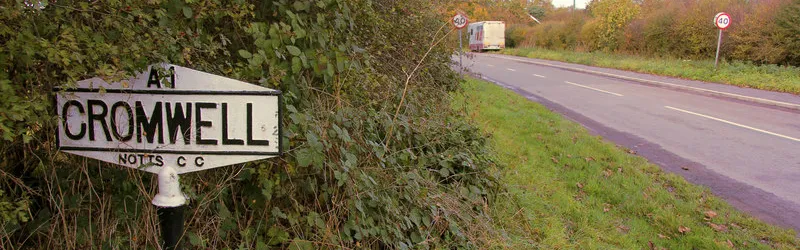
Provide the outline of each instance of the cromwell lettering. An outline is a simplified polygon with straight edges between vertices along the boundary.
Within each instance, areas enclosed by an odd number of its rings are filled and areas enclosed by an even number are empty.
[[[136,110],[137,132],[137,142],[142,142],[142,133],[143,131],[148,143],[153,143],[156,135],[156,129],[158,133],[158,143],[164,144],[163,135],[163,130],[162,125],[163,121],[162,114],[162,102],[156,102],[152,113],[149,120],[142,105],[141,101],[135,101]]]
[[[184,144],[190,144],[191,116],[192,103],[186,103],[186,110],[183,109],[181,103],[175,103],[174,114],[170,103],[166,103],[166,110],[167,116],[166,116],[170,142],[172,144],[176,144],[177,134],[178,128],[180,128],[180,133],[183,138]]]
[[[228,136],[228,107],[227,103],[223,103],[221,104],[222,110],[222,145],[244,145],[244,140],[240,139],[236,139],[230,138]]]
[[[202,127],[212,127],[212,121],[206,121],[202,120],[202,109],[209,109],[216,108],[217,104],[215,103],[210,103],[200,102],[196,104],[195,114],[196,120],[196,144],[201,145],[217,145],[218,141],[215,139],[202,139]]]
[[[133,113],[132,109],[128,103],[120,101],[112,105],[111,112],[111,120],[110,118],[111,126],[111,130],[113,134],[116,139],[121,141],[126,142],[132,139],[133,134],[134,130],[134,124]],[[124,114],[127,115],[128,120],[127,129],[127,134],[123,135],[119,131],[120,129],[117,123],[117,110],[120,108],[124,108]]]
[[[247,140],[247,144],[250,145],[258,145],[269,146],[269,140],[259,140],[253,139],[253,124],[252,120],[253,114],[252,107],[252,103],[247,103],[246,108],[246,120],[247,124],[246,126]]]
[[[87,102],[88,109],[89,137],[90,141],[95,141],[95,131],[94,127],[95,121],[99,122],[103,130],[105,137],[107,141],[112,141],[110,133],[105,118],[108,113],[108,107],[103,101],[99,100],[89,99]],[[95,107],[100,107],[100,113],[95,113]]]
[[[67,120],[67,116],[70,106],[75,106],[80,114],[85,114],[84,108],[80,102],[76,100],[71,100],[66,102],[62,108],[62,123],[67,137],[73,140],[80,140],[85,136],[86,132],[86,124],[81,121],[80,130],[78,134],[73,134],[68,125]]]

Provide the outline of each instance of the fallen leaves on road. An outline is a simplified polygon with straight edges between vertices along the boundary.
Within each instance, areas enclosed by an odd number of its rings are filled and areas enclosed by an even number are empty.
[[[681,169],[685,170],[689,170],[690,169],[686,166],[682,166]]]

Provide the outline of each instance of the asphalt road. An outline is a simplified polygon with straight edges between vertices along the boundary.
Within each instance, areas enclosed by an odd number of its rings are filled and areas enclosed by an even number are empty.
[[[668,171],[678,173],[691,182],[707,186],[734,206],[766,221],[800,231],[800,111],[714,96],[647,85],[639,82],[527,63],[531,61],[547,63],[576,68],[588,69],[644,79],[651,79],[677,84],[790,103],[800,104],[800,96],[642,74],[548,61],[490,54],[472,54],[464,59],[464,66],[477,75],[513,90],[558,112],[582,124],[592,132],[631,149]]]

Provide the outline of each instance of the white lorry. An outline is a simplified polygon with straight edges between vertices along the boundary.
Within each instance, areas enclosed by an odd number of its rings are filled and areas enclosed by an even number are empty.
[[[470,23],[468,27],[469,45],[471,51],[498,50],[505,48],[505,23],[502,21],[481,21],[483,22]]]

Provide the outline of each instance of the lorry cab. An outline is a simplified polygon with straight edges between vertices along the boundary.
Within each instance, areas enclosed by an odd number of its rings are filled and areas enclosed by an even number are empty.
[[[483,22],[470,23],[468,27],[469,43],[470,50],[481,52],[487,50],[502,50],[505,46],[505,23],[502,21],[481,21]]]

